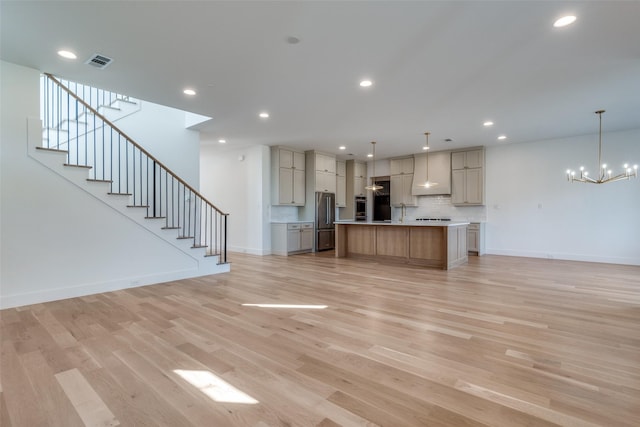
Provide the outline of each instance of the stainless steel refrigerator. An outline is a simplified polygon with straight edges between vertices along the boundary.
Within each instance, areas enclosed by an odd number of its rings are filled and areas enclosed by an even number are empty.
[[[314,251],[319,251],[333,249],[335,245],[335,228],[334,224],[335,218],[335,194],[333,193],[316,192],[315,197],[316,206],[315,219],[315,227],[316,235],[314,241]]]

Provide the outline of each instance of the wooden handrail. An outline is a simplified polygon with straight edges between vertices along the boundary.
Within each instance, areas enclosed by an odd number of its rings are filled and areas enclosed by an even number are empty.
[[[229,214],[225,213],[205,198],[197,191],[152,155],[109,120],[70,90],[52,75],[48,73],[43,73],[45,75],[95,115],[99,117],[107,124],[143,153],[150,159],[158,164],[162,168],[166,170],[170,175],[209,205],[219,213],[227,217]]]

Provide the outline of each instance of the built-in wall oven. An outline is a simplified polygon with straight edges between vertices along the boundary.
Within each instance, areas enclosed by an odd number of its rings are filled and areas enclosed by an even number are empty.
[[[355,196],[355,220],[358,221],[366,221],[366,197],[364,196]]]

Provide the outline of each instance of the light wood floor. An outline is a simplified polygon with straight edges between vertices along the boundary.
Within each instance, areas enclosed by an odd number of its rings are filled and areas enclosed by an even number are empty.
[[[0,403],[0,426],[257,426],[519,426],[640,426],[640,267],[634,267],[492,256],[470,257],[470,264],[448,271],[338,259],[326,254],[285,257],[232,254],[232,273],[133,289],[1,311],[2,341]],[[263,303],[328,305],[324,308],[262,308],[241,305]]]

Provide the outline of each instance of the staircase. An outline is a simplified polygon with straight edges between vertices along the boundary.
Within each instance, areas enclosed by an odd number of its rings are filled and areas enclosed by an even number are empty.
[[[29,123],[28,155],[148,230],[168,241],[182,251],[199,260],[204,274],[229,271],[227,255],[227,214],[219,209],[116,126],[113,122],[137,109],[138,101],[125,96],[58,79],[46,73],[41,80],[41,123]]]

